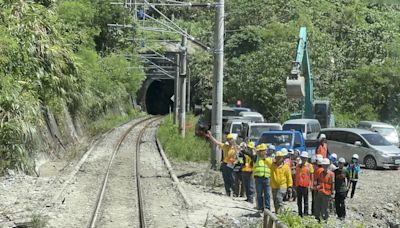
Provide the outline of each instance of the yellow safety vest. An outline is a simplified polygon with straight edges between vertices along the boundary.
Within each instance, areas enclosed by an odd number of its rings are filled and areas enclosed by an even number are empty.
[[[267,164],[264,159],[260,159],[258,156],[257,159],[254,165],[254,176],[257,177],[265,177],[269,178],[270,176],[270,169],[267,165]]]
[[[244,155],[245,159],[243,168],[242,169],[243,172],[252,172],[253,170],[253,164],[252,164],[250,156],[246,155]]]

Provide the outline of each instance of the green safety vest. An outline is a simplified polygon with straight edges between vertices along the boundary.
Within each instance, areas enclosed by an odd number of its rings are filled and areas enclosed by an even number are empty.
[[[270,169],[264,161],[264,159],[260,159],[258,156],[257,159],[254,165],[254,176],[257,177],[265,177],[269,178],[270,176]]]

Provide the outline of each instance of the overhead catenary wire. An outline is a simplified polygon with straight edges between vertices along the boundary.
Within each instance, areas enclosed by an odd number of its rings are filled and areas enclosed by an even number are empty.
[[[195,38],[193,37],[189,34],[183,29],[181,28],[175,23],[159,10],[153,5],[146,0],[143,1],[154,10],[161,16],[166,20],[173,25],[179,30],[180,30],[180,34],[185,36],[189,39],[191,40]]]

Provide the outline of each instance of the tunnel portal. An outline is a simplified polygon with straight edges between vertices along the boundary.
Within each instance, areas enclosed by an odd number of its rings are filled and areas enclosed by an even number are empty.
[[[146,93],[146,109],[149,114],[156,115],[163,115],[168,114],[173,107],[174,102],[170,99],[174,94],[174,80],[154,80],[149,86]]]

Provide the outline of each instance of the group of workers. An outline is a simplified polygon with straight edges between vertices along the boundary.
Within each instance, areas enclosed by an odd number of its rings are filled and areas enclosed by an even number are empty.
[[[259,144],[255,146],[254,142],[242,143],[238,146],[232,134],[226,135],[227,143],[218,142],[209,131],[206,136],[221,148],[223,154],[221,164],[221,168],[226,194],[230,196],[246,196],[246,201],[253,204],[254,200],[254,193],[256,193],[257,209],[261,212],[266,209],[271,210],[270,201],[270,192],[272,192],[275,213],[281,213],[284,208],[284,201],[297,200],[298,212],[299,216],[309,215],[309,192],[311,192],[312,198],[311,214],[318,220],[322,219],[327,220],[329,216],[329,209],[334,201],[337,215],[341,220],[346,217],[345,202],[348,192],[351,188],[351,198],[353,198],[360,170],[358,154],[354,154],[350,163],[345,168],[346,162],[344,158],[337,159],[337,155],[328,151],[326,136],[321,134],[315,156],[309,157],[308,152],[304,151],[281,149],[277,152],[274,145]]]

